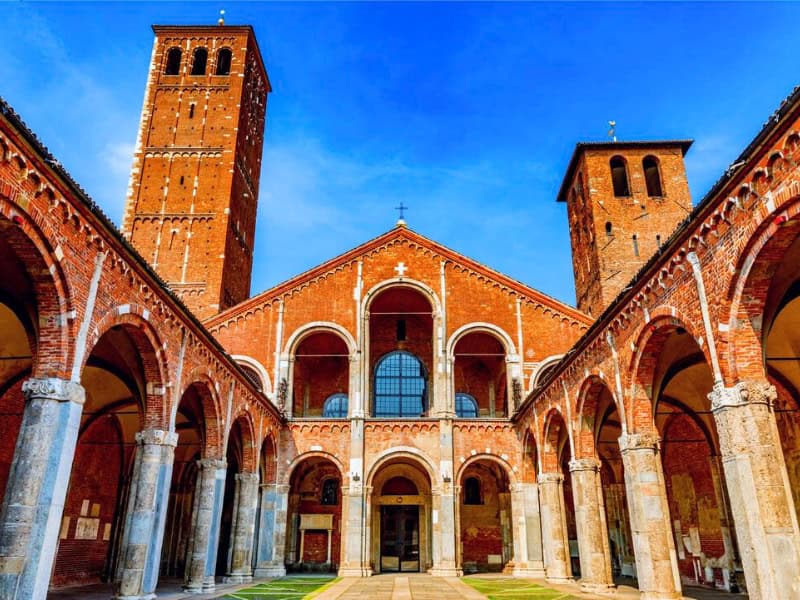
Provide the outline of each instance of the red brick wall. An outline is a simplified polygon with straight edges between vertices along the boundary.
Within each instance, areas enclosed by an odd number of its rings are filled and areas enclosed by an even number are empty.
[[[2,416],[0,420],[0,503],[4,496],[16,444],[22,421],[22,414],[24,407],[24,397],[21,390],[23,378],[5,391],[0,401],[0,412]]]

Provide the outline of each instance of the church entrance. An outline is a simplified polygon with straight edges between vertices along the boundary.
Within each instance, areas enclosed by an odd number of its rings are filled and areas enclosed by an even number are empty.
[[[381,572],[420,572],[419,519],[419,506],[381,506]]]

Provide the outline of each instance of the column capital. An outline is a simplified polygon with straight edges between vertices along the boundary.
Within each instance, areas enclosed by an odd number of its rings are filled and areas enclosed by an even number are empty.
[[[241,472],[235,474],[235,480],[240,481],[244,483],[252,483],[257,484],[259,481],[259,474],[256,472]]]
[[[657,433],[649,433],[627,434],[620,435],[618,442],[622,453],[637,450],[650,450],[657,451],[659,447],[659,439]]]
[[[570,472],[585,471],[590,471],[599,472],[601,467],[601,463],[599,459],[594,457],[587,457],[585,458],[573,459],[569,461],[569,468]]]
[[[178,433],[164,430],[154,429],[147,429],[138,432],[135,434],[135,438],[137,445],[150,445],[169,446],[176,447],[178,440]]]
[[[220,458],[204,458],[198,460],[197,463],[198,467],[203,470],[210,470],[227,469],[227,460]]]
[[[539,473],[537,477],[537,481],[539,484],[550,483],[558,483],[563,482],[565,476],[561,473],[555,472],[549,473]]]
[[[23,382],[22,391],[27,402],[36,399],[47,399],[62,402],[72,402],[79,405],[83,405],[85,401],[85,390],[78,382],[57,378],[34,378],[32,377]]]
[[[731,387],[726,387],[721,384],[717,384],[708,395],[713,413],[730,408],[740,407],[749,404],[766,404],[771,406],[777,398],[777,391],[774,385],[765,380],[740,381]]]

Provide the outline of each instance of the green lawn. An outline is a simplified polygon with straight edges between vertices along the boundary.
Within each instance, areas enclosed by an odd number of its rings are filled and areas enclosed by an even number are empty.
[[[299,600],[332,584],[337,578],[329,576],[287,576],[231,593],[222,598],[232,600]]]
[[[550,589],[529,581],[510,578],[499,578],[465,577],[461,580],[492,600],[520,599],[541,600],[577,600],[577,598],[568,594]]]

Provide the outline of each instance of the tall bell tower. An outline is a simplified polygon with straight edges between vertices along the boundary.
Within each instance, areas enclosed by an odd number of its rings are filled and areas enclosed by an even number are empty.
[[[198,317],[203,320],[249,297],[267,96],[271,88],[253,30],[250,26],[154,26],[155,38],[122,229],[127,238]]]
[[[692,206],[684,162],[684,155],[692,144],[692,140],[670,140],[666,141],[604,142],[586,142],[577,144],[558,194],[558,200],[567,203],[577,302],[577,308],[597,318],[690,213]]]

